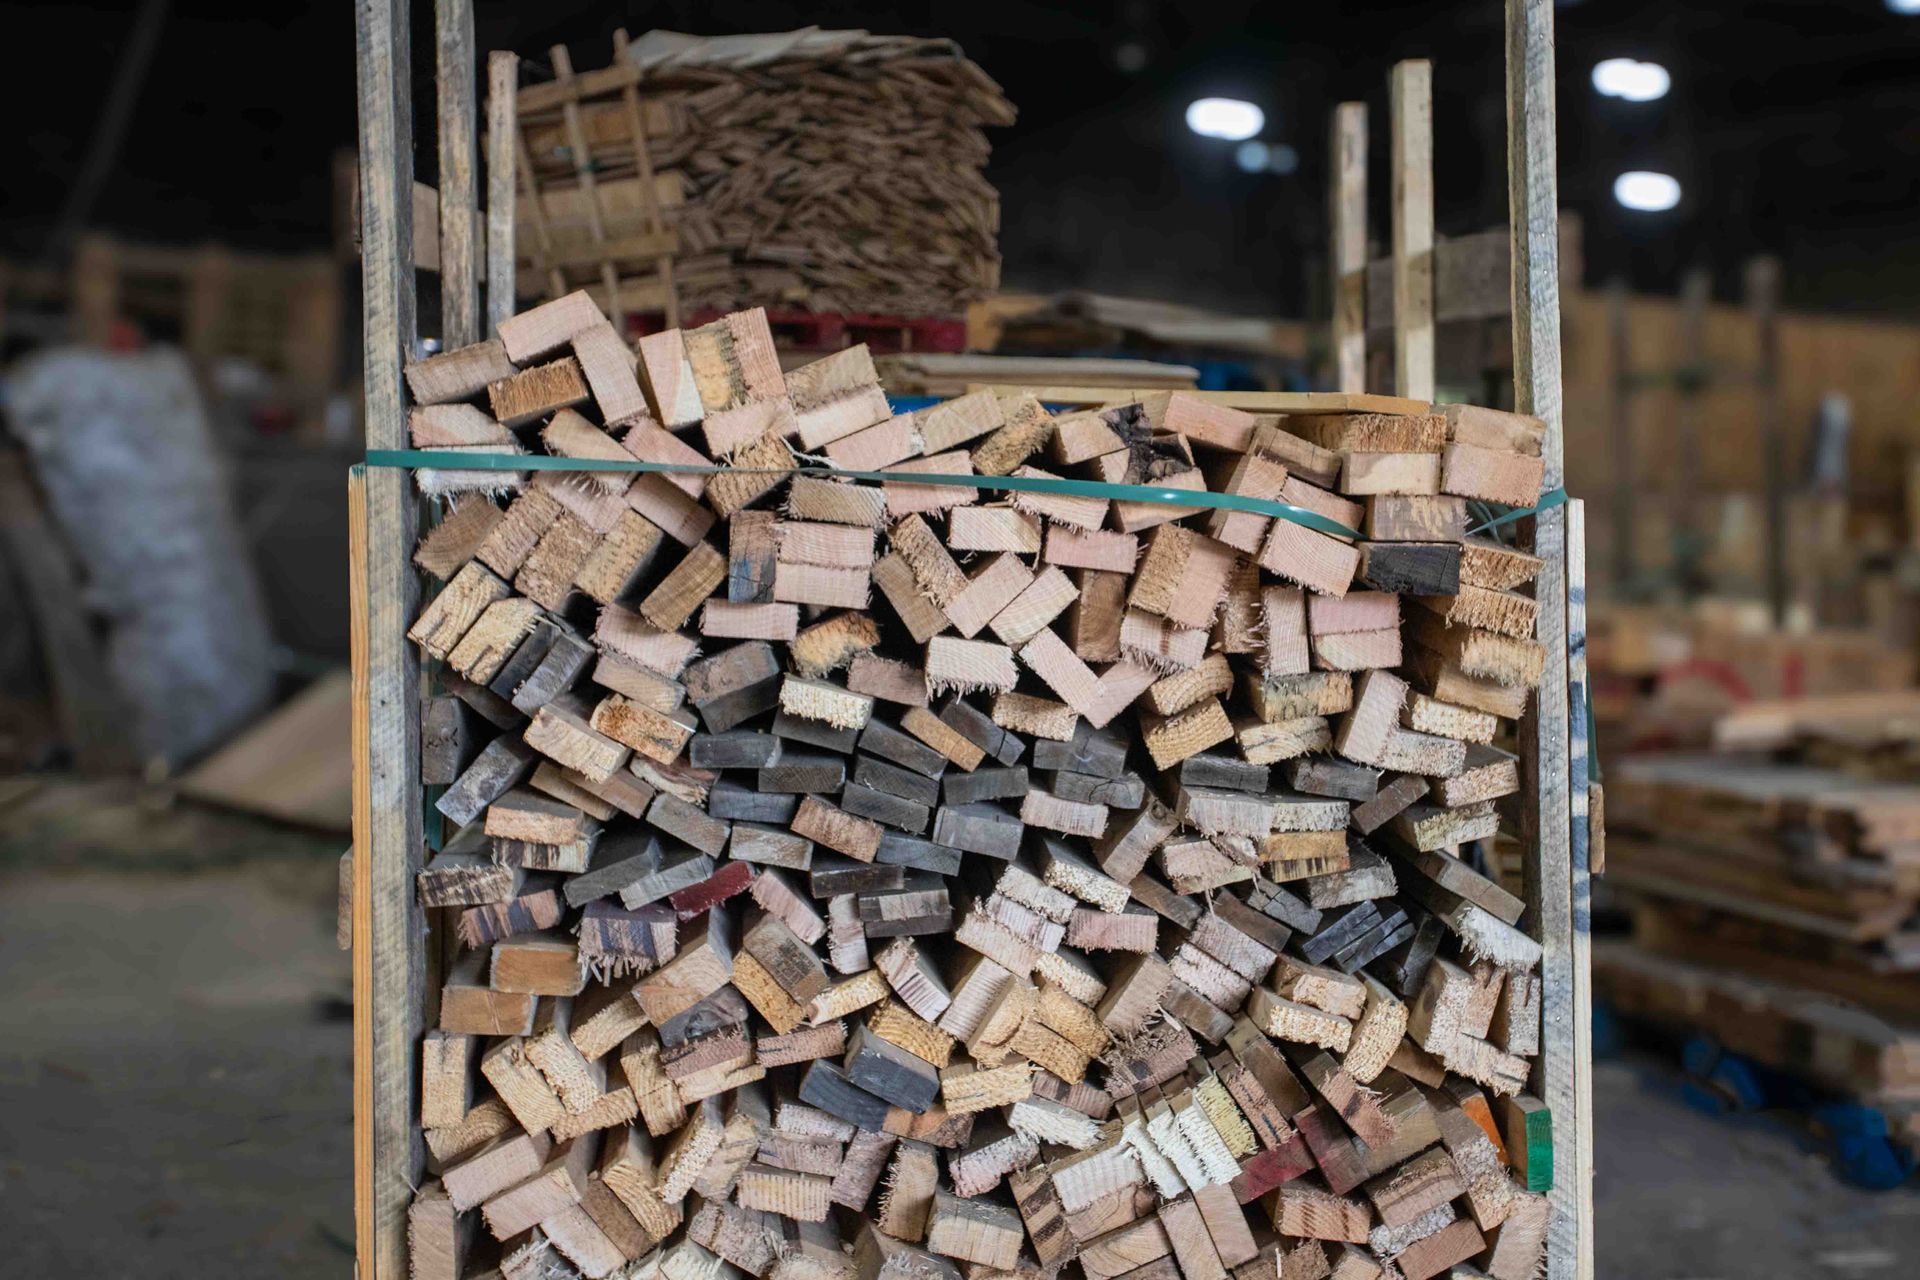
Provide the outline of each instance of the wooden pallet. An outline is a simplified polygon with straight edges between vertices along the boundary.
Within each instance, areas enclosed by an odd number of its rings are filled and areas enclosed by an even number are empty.
[[[1787,1071],[1867,1101],[1920,1101],[1920,1026],[1888,1022],[1834,997],[1757,977],[1743,971],[1693,964],[1648,952],[1628,943],[1611,942],[1593,948],[1594,985],[1621,1013],[1652,1020],[1684,1032],[1706,1033],[1728,1048],[1775,1069]]]
[[[121,328],[129,323],[146,336],[175,343],[199,364],[227,357],[243,357],[283,380],[299,404],[317,408],[334,386],[338,363],[341,308],[340,266],[325,254],[281,255],[237,251],[214,243],[188,248],[135,244],[102,233],[81,237],[67,273],[0,266],[0,311],[15,303],[68,309],[71,339],[103,348],[126,340]]]
[[[356,1252],[361,1280],[401,1280],[407,1269],[407,1209],[423,1168],[415,1055],[434,968],[413,886],[423,858],[417,656],[404,637],[419,596],[410,560],[420,511],[405,472],[384,469],[358,476],[351,491],[356,764],[354,902]],[[1538,581],[1539,638],[1551,656],[1523,734],[1529,780],[1524,859],[1527,918],[1545,950],[1542,1052],[1534,1088],[1557,1115],[1546,1274],[1552,1280],[1590,1277],[1593,1267],[1589,1063],[1584,538],[1578,502],[1543,512],[1532,521],[1532,548],[1545,562]],[[417,352],[414,295],[410,14],[406,0],[376,0],[358,7],[363,289],[368,446],[397,450],[407,446],[402,364]],[[1548,0],[1509,0],[1507,25],[1516,409],[1545,421],[1545,486],[1563,484],[1554,123],[1553,4]],[[479,338],[471,8],[461,0],[438,5],[442,331],[448,348]],[[514,58],[496,53],[491,64],[486,245],[489,326],[511,312],[516,119]],[[1431,318],[1412,289],[1396,295],[1396,342],[1416,380],[1397,388],[1400,401],[1421,402],[1419,327]],[[1395,78],[1408,142],[1431,122],[1417,107],[1420,85]],[[1403,275],[1416,277],[1424,254],[1416,238],[1395,237]],[[1412,215],[1430,198],[1430,184],[1395,202]],[[1423,151],[1416,145],[1395,150],[1412,174]],[[1287,402],[1266,411],[1313,411]]]

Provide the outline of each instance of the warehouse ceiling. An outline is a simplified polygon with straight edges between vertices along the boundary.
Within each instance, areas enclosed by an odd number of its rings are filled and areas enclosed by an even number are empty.
[[[1008,89],[1023,118],[997,138],[991,175],[1003,191],[1008,287],[1070,288],[1189,299],[1230,311],[1305,314],[1320,308],[1318,257],[1325,239],[1326,127],[1331,103],[1363,97],[1373,109],[1374,236],[1386,239],[1386,77],[1396,58],[1435,60],[1438,225],[1444,234],[1463,234],[1504,220],[1502,32],[1498,0],[1332,5],[1124,0],[1055,5],[816,2],[477,3],[480,48],[512,47],[541,63],[550,44],[566,40],[582,69],[605,62],[612,29],[663,26],[704,33],[816,24],[953,36]],[[1920,248],[1910,230],[1920,191],[1920,18],[1891,14],[1883,0],[1783,0],[1735,5],[1679,5],[1648,0],[1579,0],[1560,7],[1562,204],[1581,216],[1587,280],[1626,275],[1643,291],[1669,291],[1688,265],[1711,267],[1721,296],[1737,296],[1742,261],[1764,251],[1785,257],[1790,303],[1909,314],[1920,307]],[[344,5],[241,9],[233,18],[173,7],[120,156],[103,186],[93,221],[140,238],[192,242],[210,236],[263,247],[324,246],[332,237],[331,153],[354,142],[352,36]],[[30,256],[42,246],[76,173],[133,22],[129,4],[9,5],[18,48],[60,49],[61,77],[51,100],[38,77],[11,77],[17,157],[2,237],[9,255]],[[1267,112],[1262,141],[1298,155],[1292,172],[1241,173],[1230,145],[1193,136],[1181,120],[1187,101],[1213,93],[1250,99]],[[1600,96],[1588,81],[1594,62],[1619,55],[1657,61],[1672,72],[1672,93],[1645,105]],[[1626,168],[1671,172],[1686,194],[1670,214],[1630,213],[1613,202],[1612,180]],[[414,5],[422,53],[432,5]],[[416,87],[426,108],[432,88],[423,74]]]

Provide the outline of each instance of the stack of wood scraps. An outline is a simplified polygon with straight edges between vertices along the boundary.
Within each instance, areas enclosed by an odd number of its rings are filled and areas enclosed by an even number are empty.
[[[1090,1280],[1289,1280],[1435,1277],[1467,1261],[1494,1280],[1531,1280],[1546,1249],[1552,1117],[1526,1090],[1541,1034],[1542,954],[1518,899],[1461,856],[1495,832],[1522,779],[1497,740],[1542,672],[1525,552],[1464,536],[1466,500],[1537,501],[1541,424],[1494,411],[1244,413],[1183,391],[1054,416],[1029,396],[980,392],[894,416],[861,348],[783,374],[760,312],[648,337],[630,353],[584,293],[504,321],[494,339],[412,365],[416,444],[709,467],[689,471],[437,471],[451,507],[416,557],[436,582],[409,635],[440,669],[423,714],[424,774],[452,834],[418,882],[449,959],[422,1054],[421,1124],[433,1161],[411,1215],[414,1280],[474,1275],[859,1280],[1049,1280],[1074,1265]],[[994,476],[1143,485],[1138,499],[992,488]],[[1309,509],[1333,525],[1207,505],[1221,492]],[[832,472],[881,470],[875,485]]]
[[[793,32],[708,38],[654,30],[629,43],[618,36],[612,65],[575,74],[558,49],[555,80],[522,88],[517,100],[527,192],[518,212],[524,291],[554,297],[582,284],[615,313],[782,305],[822,312],[953,315],[999,286],[998,195],[982,175],[990,150],[986,128],[1012,125],[1015,111],[998,86],[950,40],[806,29]]]
[[[1609,786],[1611,879],[1626,893],[1635,928],[1632,942],[1595,961],[1595,985],[1623,1011],[1719,1038],[1762,1062],[1875,1101],[1920,1097],[1912,1064],[1920,1055],[1920,781],[1898,767],[1912,740],[1913,699],[1897,694],[1832,696],[1749,704],[1723,716],[1715,734],[1726,746],[1772,752],[1771,758],[1739,753],[1640,755],[1617,763]]]

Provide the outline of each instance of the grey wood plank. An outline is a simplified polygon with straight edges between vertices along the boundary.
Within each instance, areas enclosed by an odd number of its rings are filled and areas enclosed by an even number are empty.
[[[1533,551],[1544,560],[1534,587],[1539,616],[1537,638],[1552,655],[1534,701],[1534,715],[1520,728],[1529,782],[1522,839],[1524,895],[1535,934],[1542,943],[1542,1044],[1534,1071],[1535,1090],[1560,1122],[1554,1126],[1555,1184],[1550,1194],[1547,1280],[1586,1280],[1593,1272],[1590,1119],[1590,1063],[1581,1058],[1588,1013],[1582,998],[1587,988],[1586,878],[1574,868],[1568,788],[1567,513],[1564,507],[1545,510],[1533,519]],[[1553,0],[1506,0],[1506,47],[1515,409],[1545,422],[1543,487],[1549,490],[1565,484],[1558,263],[1558,216]]]
[[[436,85],[438,106],[440,330],[443,351],[467,346],[481,339],[478,293],[479,247],[476,243],[477,193],[477,149],[474,28],[471,0],[436,0]]]
[[[370,914],[366,960],[366,1044],[357,1047],[356,1060],[373,1079],[356,1086],[357,1096],[371,1097],[371,1114],[357,1118],[372,1164],[356,1171],[357,1252],[364,1280],[402,1280],[408,1269],[407,1210],[425,1165],[414,1068],[429,988],[425,917],[411,889],[423,855],[422,795],[419,782],[418,656],[404,637],[418,604],[418,585],[411,562],[418,519],[411,476],[398,469],[372,469],[364,475],[364,633],[359,647],[365,694],[364,795],[356,837],[356,863],[366,858]],[[362,315],[365,440],[370,449],[406,449],[404,363],[417,345],[413,257],[410,5],[404,0],[368,0],[355,6],[361,197]]]

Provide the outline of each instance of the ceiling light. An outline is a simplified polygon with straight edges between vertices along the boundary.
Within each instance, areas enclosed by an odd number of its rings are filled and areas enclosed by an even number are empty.
[[[1670,88],[1671,78],[1667,70],[1659,64],[1626,58],[1613,58],[1597,63],[1592,74],[1592,84],[1601,94],[1635,102],[1653,101],[1665,96]],[[1920,5],[1920,0],[1909,1]]]
[[[1658,212],[1673,209],[1681,199],[1681,186],[1677,179],[1668,174],[1646,171],[1629,171],[1616,178],[1613,189],[1615,198],[1625,208],[1641,211]]]
[[[1920,15],[1920,0],[1886,0],[1887,8],[1896,14],[1912,16]]]
[[[1189,128],[1201,136],[1233,141],[1242,141],[1255,137],[1265,125],[1265,117],[1261,109],[1253,103],[1229,98],[1202,98],[1190,103],[1184,117]]]
[[[1255,140],[1250,140],[1239,144],[1234,153],[1236,166],[1245,172],[1252,173],[1262,172],[1267,169],[1270,159],[1270,150],[1266,143]]]

